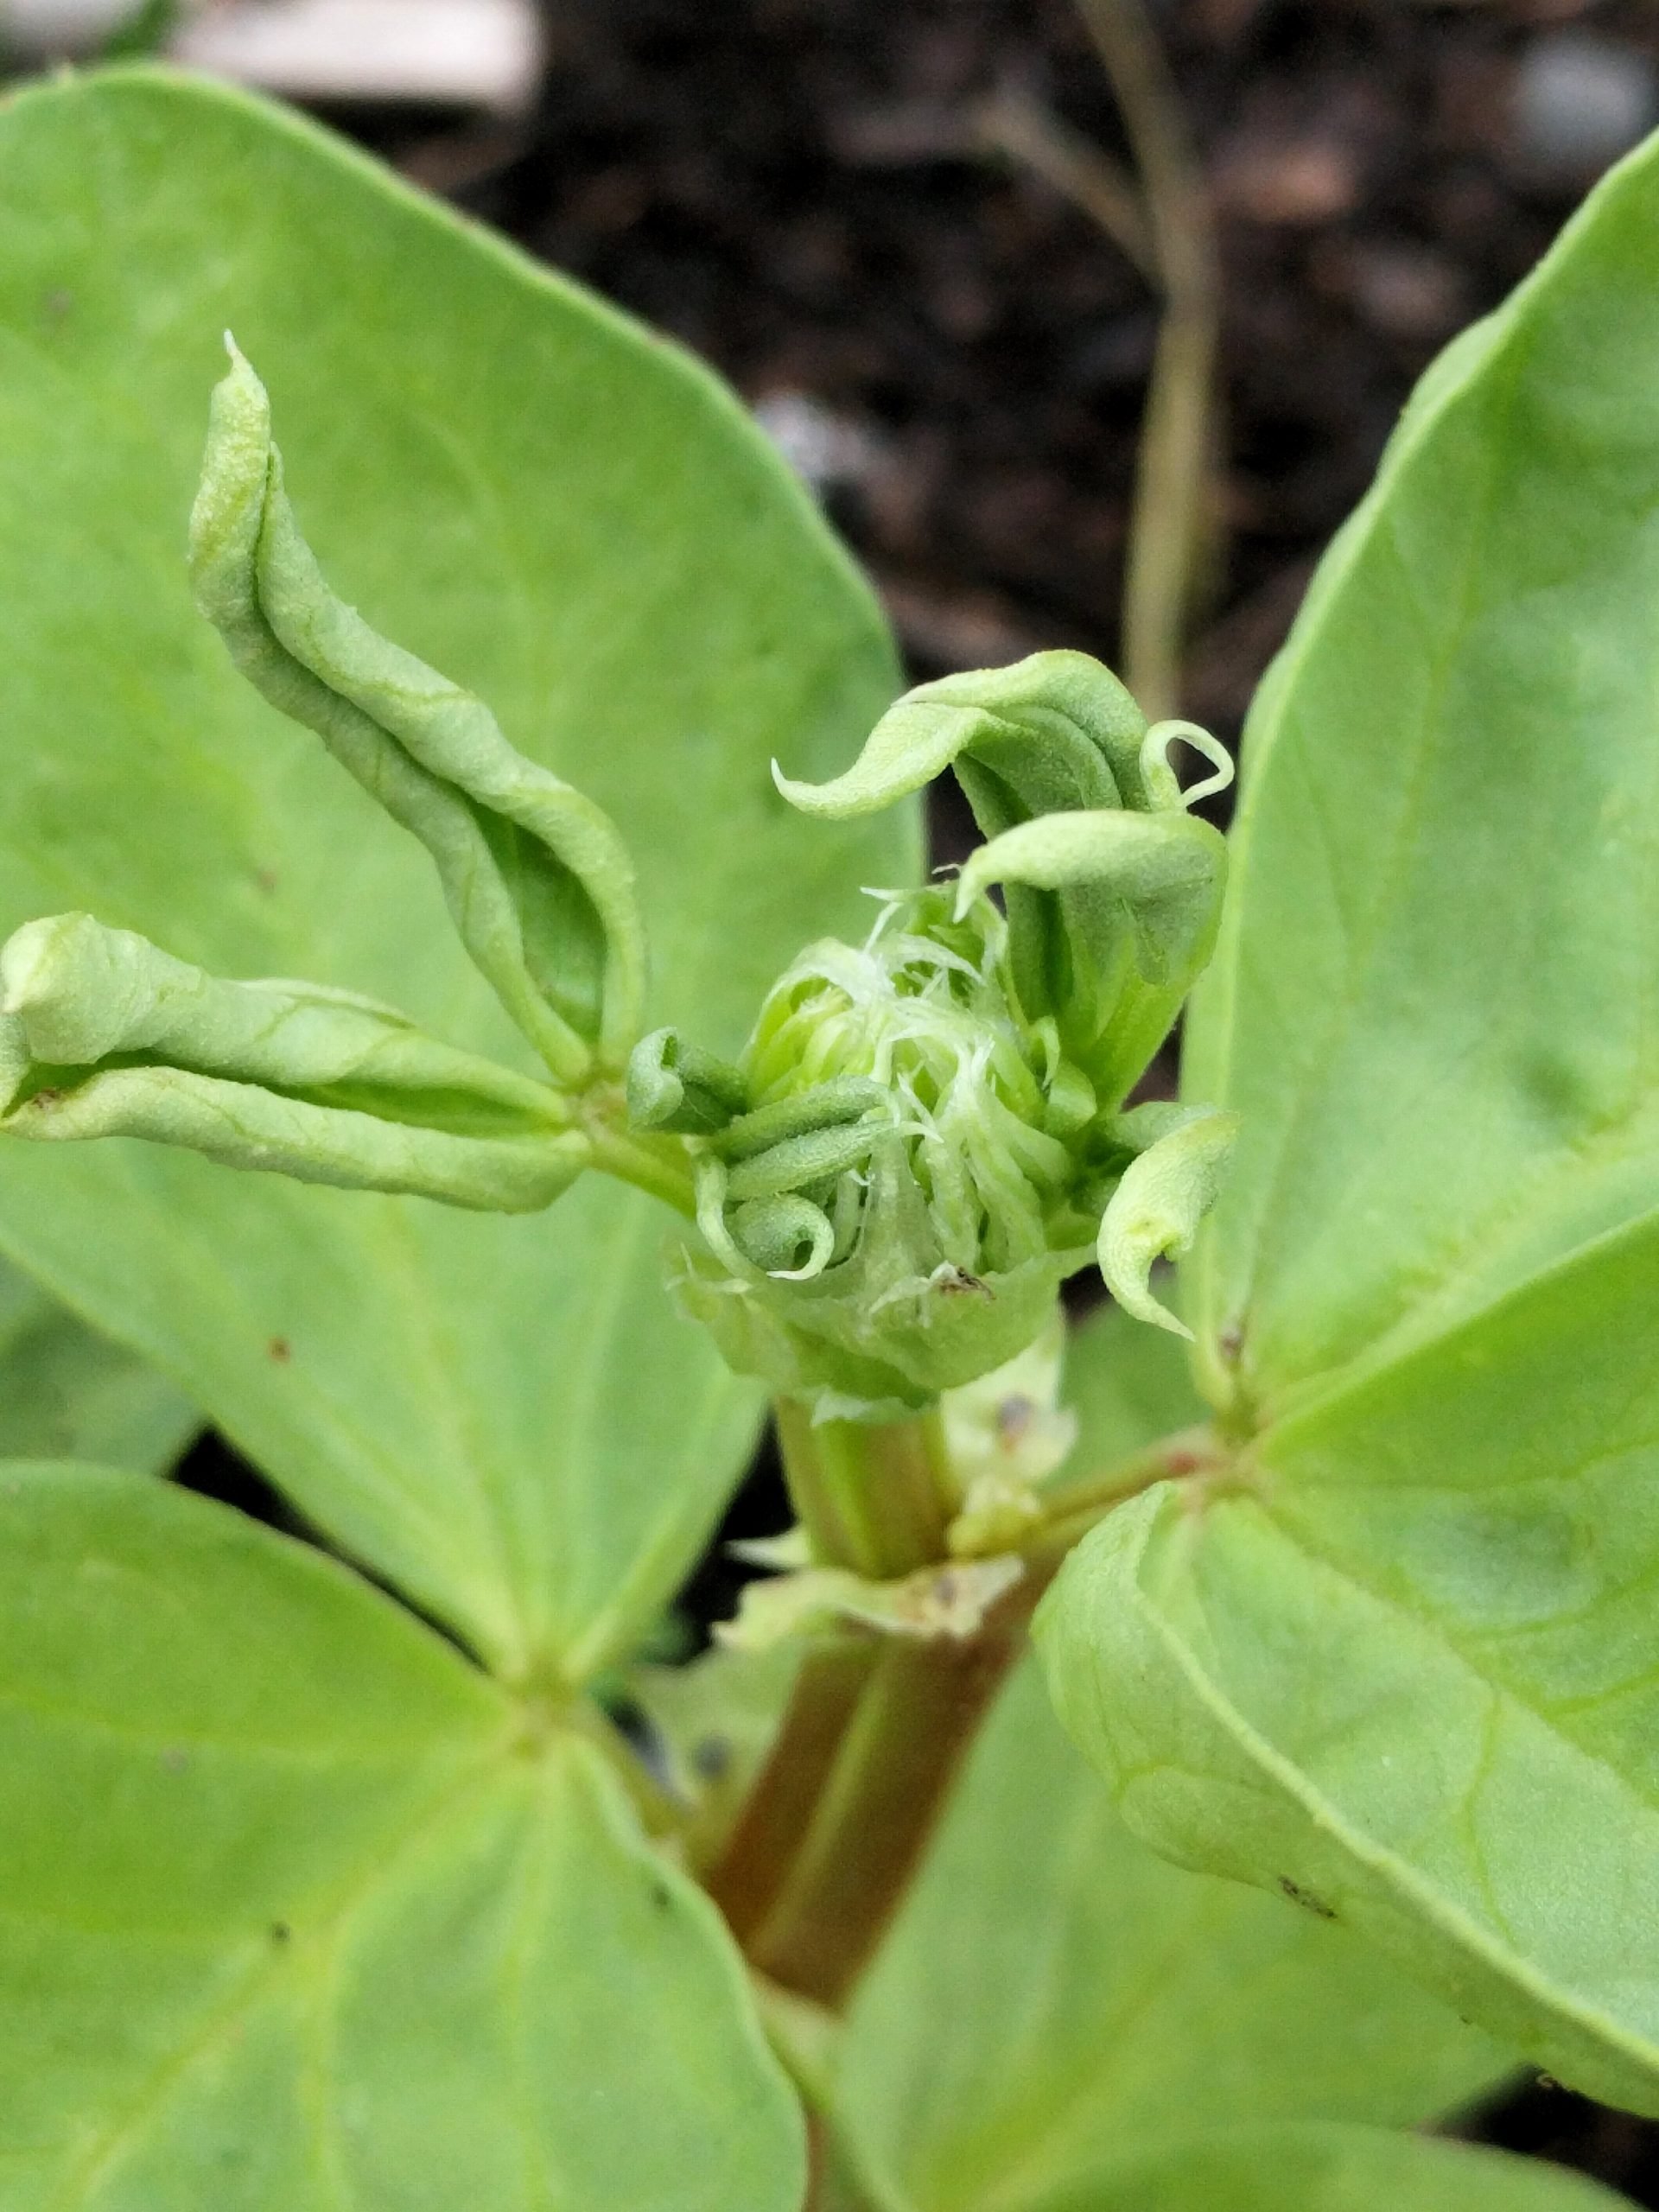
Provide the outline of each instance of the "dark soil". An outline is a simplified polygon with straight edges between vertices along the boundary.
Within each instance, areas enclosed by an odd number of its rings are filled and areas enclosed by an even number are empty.
[[[352,117],[351,124],[406,169],[705,355],[812,460],[829,508],[881,588],[918,676],[1007,659],[1040,645],[1078,645],[1113,659],[1138,423],[1156,328],[1156,301],[1116,246],[1054,190],[982,145],[975,118],[988,97],[1027,96],[1120,155],[1123,143],[1101,69],[1065,0],[560,0],[544,96],[522,126]],[[1659,16],[1650,7],[1540,0],[1173,0],[1156,10],[1220,218],[1224,291],[1224,429],[1207,588],[1193,609],[1185,709],[1231,738],[1324,544],[1359,496],[1412,382],[1449,335],[1497,302],[1531,264],[1605,161],[1651,121]],[[1659,2130],[1540,2084],[1482,2114],[1471,2133],[1594,2174],[1659,2208]],[[774,1469],[764,1469],[733,1507],[731,1534],[776,1526],[783,1510]],[[736,1573],[715,1553],[687,1595],[701,1620],[729,1611]]]

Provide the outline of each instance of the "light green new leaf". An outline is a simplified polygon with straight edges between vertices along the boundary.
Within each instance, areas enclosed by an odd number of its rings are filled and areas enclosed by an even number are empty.
[[[646,960],[632,860],[613,823],[590,799],[511,747],[487,706],[380,636],[329,590],[287,499],[266,390],[232,342],[232,369],[214,391],[203,475],[190,521],[191,574],[199,607],[222,633],[240,670],[280,709],[318,731],[336,759],[430,852],[461,940],[515,1020],[560,1078],[580,1083],[592,1069],[585,1039],[597,1040],[614,1071],[639,1035]]]
[[[79,1320],[20,1271],[0,1260],[0,1458],[83,1459],[158,1473],[175,1462],[200,1423],[194,1409],[166,1380],[141,1360]]]
[[[1256,1421],[1304,1399],[1336,1370],[1380,1365],[1491,1303],[1506,1287],[1659,1199],[1659,755],[1653,706],[1659,669],[1659,396],[1651,369],[1659,346],[1659,142],[1613,171],[1513,300],[1452,346],[1414,397],[1368,499],[1331,551],[1250,717],[1227,921],[1188,1020],[1187,1095],[1238,1112],[1241,1143],[1195,1264],[1197,1319],[1214,1390]]]
[[[576,1736],[522,1712],[412,1618],[332,1562],[183,1492],[94,1469],[10,1464],[0,1471],[0,1732],[9,1783],[0,1851],[0,2202],[9,2212],[453,2212],[462,2203],[499,2212],[793,2212],[803,2184],[799,2116],[755,2022],[737,1959],[707,1901],[643,1842],[600,1752]]]
[[[391,1001],[429,1033],[531,1072],[529,1057],[454,938],[428,859],[302,730],[258,698],[191,603],[183,541],[224,327],[233,327],[274,394],[294,501],[329,580],[373,625],[486,702],[512,744],[602,805],[633,852],[656,966],[654,1007],[723,1053],[736,1050],[772,976],[811,935],[858,925],[858,884],[902,880],[915,865],[910,819],[849,831],[801,820],[770,784],[772,753],[827,771],[855,747],[895,689],[890,650],[867,595],[766,442],[694,365],[292,117],[223,90],[138,71],[22,92],[0,116],[0,586],[14,640],[0,670],[7,801],[0,823],[0,929],[80,907],[219,976],[296,976]],[[626,1644],[678,1580],[750,1444],[757,1401],[670,1306],[659,1281],[664,1211],[590,1176],[543,1222],[471,1217],[424,1202],[302,1187],[119,1141],[79,1147],[0,1147],[0,1244],[170,1375],[316,1521],[510,1669],[586,1673]]]
[[[1031,2212],[1124,2154],[1201,2129],[1248,2120],[1322,2118],[1408,2125],[1471,2095],[1505,2063],[1492,2046],[1341,1930],[1277,1897],[1169,1868],[1125,1831],[1105,1787],[1065,1741],[1046,1707],[1037,1670],[1027,1664],[1009,1685],[987,1726],[916,1889],[853,2006],[841,2065],[838,2121],[887,2212]],[[1105,1467],[1192,1421],[1197,1409],[1179,1346],[1167,1336],[1108,1313],[1082,1330],[1067,1356],[1068,1395],[1082,1418],[1069,1475]]]
[[[1388,2133],[1361,2126],[1305,2126],[1231,2128],[1147,2159],[1134,2159],[1079,2186],[1045,2198],[1033,2212],[1614,2212],[1630,2200],[1566,2170],[1482,2147]]]
[[[588,1163],[592,1149],[560,1095],[504,1067],[429,1039],[394,1010],[357,995],[283,981],[226,982],[162,952],[134,932],[108,929],[84,913],[28,923],[0,948],[0,1134],[46,1142],[129,1135],[195,1150],[223,1165],[351,1188],[408,1192],[477,1210],[512,1212],[544,1209]]]
[[[1060,1033],[1078,1053],[1102,1101],[1124,1097],[1162,1041],[1215,942],[1227,868],[1226,847],[1214,827],[1172,806],[1154,814],[1100,810],[1047,815],[1011,828],[971,854],[962,871],[957,893],[959,917],[979,892],[1001,883],[1017,903],[1021,888],[1060,893],[1076,945],[1056,1007]]]
[[[406,1192],[482,1211],[524,1211],[547,1206],[588,1163],[592,1147],[560,1095],[490,1061],[427,1039],[401,1014],[359,995],[284,981],[225,982],[162,951],[132,931],[109,929],[82,913],[28,923],[0,948],[0,1134],[51,1142],[128,1135],[197,1150],[222,1164],[356,1189]]]
[[[822,785],[775,772],[779,788],[793,806],[823,819],[844,819],[882,809],[925,787],[949,766],[965,772],[982,833],[989,836],[1033,814],[1058,810],[1150,804],[1140,763],[1147,726],[1129,693],[1093,658],[1076,652],[1046,652],[1005,668],[957,673],[911,690],[879,720],[852,767]]]

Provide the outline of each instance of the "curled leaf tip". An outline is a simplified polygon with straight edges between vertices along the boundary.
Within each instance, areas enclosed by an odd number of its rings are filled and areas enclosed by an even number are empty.
[[[1130,1162],[1106,1208],[1097,1241],[1097,1262],[1103,1279],[1116,1301],[1135,1318],[1191,1340],[1193,1332],[1152,1294],[1149,1286],[1152,1268],[1160,1258],[1182,1258],[1191,1248],[1199,1222],[1214,1202],[1237,1132],[1236,1115],[1205,1108],[1182,1110],[1180,1121]]]
[[[1141,749],[1141,769],[1148,790],[1158,794],[1158,803],[1188,810],[1199,800],[1229,788],[1235,778],[1235,764],[1230,753],[1211,734],[1191,721],[1173,719],[1156,722],[1147,730]],[[1178,742],[1185,744],[1210,765],[1212,774],[1184,789],[1169,761],[1170,747]]]
[[[231,366],[213,392],[204,470],[190,524],[190,572],[199,608],[221,632],[238,667],[270,702],[319,734],[339,762],[431,854],[461,939],[511,1015],[563,1084],[587,1083],[598,1065],[620,1071],[640,1029],[646,951],[632,861],[615,825],[596,804],[512,746],[484,702],[379,635],[329,588],[288,503],[264,386],[231,340]]]

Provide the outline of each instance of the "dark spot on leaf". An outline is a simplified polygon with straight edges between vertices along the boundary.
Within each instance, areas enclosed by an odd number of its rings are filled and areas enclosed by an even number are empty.
[[[269,1358],[278,1363],[286,1363],[291,1359],[291,1347],[286,1338],[276,1337],[270,1340],[267,1348]]]
[[[60,1089],[43,1088],[35,1093],[29,1103],[37,1109],[45,1109],[57,1103],[64,1095]]]
[[[275,893],[278,886],[278,877],[275,870],[261,868],[255,870],[255,880],[259,888],[269,894]]]
[[[67,289],[60,287],[48,291],[42,298],[42,308],[45,318],[50,323],[59,323],[73,309],[74,299],[73,293]]]
[[[969,1294],[991,1295],[987,1286],[982,1280],[961,1269],[953,1269],[938,1278],[934,1287],[941,1296],[958,1296]]]
[[[658,1912],[665,1914],[670,1911],[672,1901],[670,1890],[666,1883],[660,1880],[653,1880],[652,1886],[652,1901]]]
[[[292,1933],[289,1924],[281,1920],[270,1923],[270,1936],[272,1943],[279,1947],[285,1945],[290,1941]]]
[[[1217,1340],[1217,1347],[1223,1359],[1230,1365],[1236,1365],[1242,1354],[1244,1332],[1242,1323],[1236,1322],[1229,1325],[1221,1332]]]
[[[181,1773],[188,1769],[189,1763],[188,1751],[182,1747],[168,1747],[161,1752],[161,1764],[164,1770],[170,1773]]]
[[[1280,1876],[1278,1879],[1278,1886],[1284,1896],[1291,1902],[1311,1912],[1322,1920],[1335,1921],[1338,1917],[1335,1910],[1317,1896],[1286,1876]]]
[[[701,1779],[711,1783],[719,1782],[728,1770],[731,1764],[732,1748],[728,1739],[715,1736],[701,1739],[692,1750],[690,1761],[693,1770]]]

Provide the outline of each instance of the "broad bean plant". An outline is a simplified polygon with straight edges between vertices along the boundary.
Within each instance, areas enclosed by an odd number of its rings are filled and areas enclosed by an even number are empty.
[[[1202,729],[1147,717],[1098,662],[1063,650],[905,691],[868,591],[741,410],[695,364],[279,109],[143,67],[30,88],[0,108],[0,584],[9,612],[0,881],[0,2209],[12,2212],[1569,2212],[1618,2201],[1588,2181],[1432,2133],[1531,2068],[1633,2112],[1659,2113],[1659,715],[1653,673],[1659,589],[1659,152],[1609,176],[1533,276],[1429,371],[1254,705],[1230,839],[1191,810],[1232,772]],[[796,1517],[703,1656],[670,1664],[664,1629],[771,1414]],[[167,1478],[206,1421],[269,1481],[260,1520]],[[925,870],[918,795],[951,773],[981,836],[959,871]],[[1180,1100],[1137,1091],[1185,1005]],[[1060,1287],[1096,1270],[1111,1305],[1068,1328]]]

